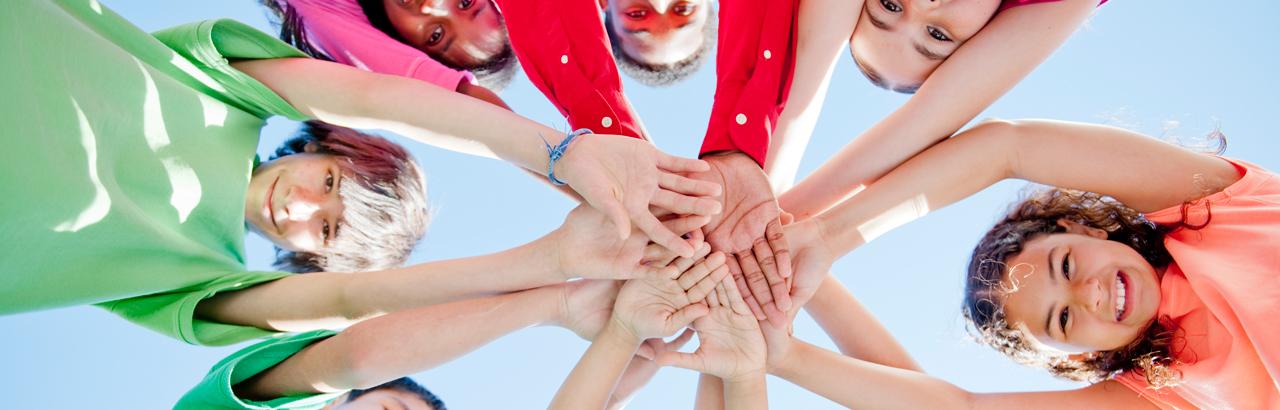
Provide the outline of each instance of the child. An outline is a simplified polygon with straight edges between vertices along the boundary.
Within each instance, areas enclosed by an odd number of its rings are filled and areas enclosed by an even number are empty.
[[[18,2],[0,20],[25,36],[0,42],[0,51],[24,58],[25,65],[9,67],[0,81],[27,102],[4,111],[14,135],[40,136],[12,140],[1,163],[0,190],[18,199],[0,205],[6,215],[23,215],[0,222],[0,232],[25,243],[0,250],[0,270],[13,273],[4,277],[3,314],[93,303],[162,333],[195,344],[228,344],[280,330],[309,330],[344,324],[396,310],[483,293],[523,289],[563,281],[569,276],[633,272],[650,236],[688,256],[694,248],[652,215],[649,204],[681,214],[708,213],[717,205],[660,186],[705,189],[673,174],[699,163],[661,155],[647,143],[626,138],[583,138],[558,160],[547,158],[543,136],[559,143],[554,131],[504,111],[412,80],[374,75],[327,62],[289,58],[300,54],[278,41],[236,22],[214,21],[183,26],[149,36],[94,1]],[[562,232],[505,254],[428,264],[357,277],[333,272],[291,276],[284,272],[251,272],[244,270],[242,242],[246,220],[287,251],[316,254],[295,262],[335,263],[346,256],[319,247],[343,237],[343,223],[366,223],[370,218],[341,219],[345,191],[362,186],[389,198],[396,188],[343,171],[342,161],[321,152],[332,149],[350,161],[359,157],[323,143],[302,145],[276,161],[305,167],[263,168],[252,178],[258,130],[272,114],[303,120],[309,115],[350,126],[384,126],[421,140],[480,154],[500,156],[530,169],[549,170],[549,179],[565,181],[588,202],[608,207],[613,217],[593,211],[577,224],[578,239],[604,251],[581,271],[569,272],[551,263],[524,277],[502,277],[504,263],[542,251],[543,259],[556,254]],[[420,109],[422,100],[455,101],[448,112]],[[451,279],[451,273],[471,269],[489,273],[463,283]],[[23,39],[37,37],[59,53],[34,52]],[[684,233],[702,219],[686,217],[666,222]],[[293,105],[254,78],[228,63],[229,58],[280,91]],[[408,171],[374,167],[375,175],[398,175]],[[631,235],[631,223],[656,235]],[[286,208],[297,198],[302,209]],[[358,184],[342,183],[354,175]]]
[[[617,66],[626,74],[640,83],[655,87],[666,86],[682,81],[698,70],[708,57],[716,42],[719,17],[714,2],[710,0],[614,0],[600,2],[604,7],[604,28],[607,34]]]
[[[1103,126],[1044,121],[986,122],[923,152],[844,203],[792,228],[796,231],[822,232],[828,240],[797,245],[797,281],[828,270],[834,255],[840,255],[898,225],[964,197],[1010,176],[1058,187],[1022,202],[981,240],[970,261],[964,312],[980,340],[1022,363],[1044,368],[1058,376],[1095,383],[1086,388],[1064,392],[973,394],[927,376],[852,360],[802,343],[791,343],[783,331],[765,332],[769,344],[781,344],[778,375],[846,405],[945,407],[968,403],[983,407],[1029,406],[1049,402],[1064,406],[1264,407],[1280,405],[1276,384],[1276,332],[1265,324],[1280,305],[1273,278],[1279,270],[1272,249],[1280,238],[1280,176],[1247,163],[1194,153],[1131,132]]]
[[[596,338],[609,320],[618,288],[617,281],[585,280],[401,311],[359,323],[341,332],[320,331],[278,336],[237,352],[214,367],[205,379],[178,402],[177,408],[310,408],[330,400],[348,390],[380,385],[388,380],[436,367],[513,331],[536,325],[554,325],[568,329],[587,339]],[[723,277],[723,256],[706,257],[710,249],[704,245],[693,258],[678,258],[666,265],[669,272],[659,275],[646,275],[644,280],[675,281],[669,278],[678,275],[681,281],[690,281],[718,273]],[[659,351],[645,353],[651,357]]]
[[[506,32],[502,15],[491,0],[453,0],[437,2],[399,2],[376,0],[317,1],[313,0],[263,0],[262,4],[272,13],[280,28],[280,38],[311,56],[358,67],[375,72],[414,78],[504,107],[505,103],[492,90],[502,90],[513,76],[517,66]]]
[[[764,401],[763,343],[755,326],[755,319],[743,315],[749,312],[733,288],[726,268],[722,265],[713,270],[688,270],[677,278],[648,276],[627,281],[618,294],[611,317],[562,385],[549,407],[554,409],[577,408],[603,408],[627,362],[645,339],[672,335],[692,322],[704,341],[696,359],[684,356],[670,350],[658,352],[658,363],[700,368],[733,381],[730,388],[733,394],[728,400],[735,406],[757,405]],[[722,264],[725,259],[723,254],[716,253],[707,258]],[[735,346],[753,352],[749,354],[734,354]],[[756,343],[737,343],[744,334],[748,342],[754,337]],[[710,366],[698,366],[699,361],[716,360]],[[738,301],[730,307],[735,295]]]

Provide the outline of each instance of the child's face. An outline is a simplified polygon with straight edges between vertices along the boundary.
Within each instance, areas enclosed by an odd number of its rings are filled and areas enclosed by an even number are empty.
[[[322,410],[435,410],[421,398],[413,394],[396,389],[386,388],[381,388],[362,395],[348,402],[345,395],[333,401]]]
[[[499,12],[492,0],[383,0],[387,15],[398,34],[410,45],[422,51],[438,61],[452,62],[455,66],[470,67],[478,66],[503,50],[506,45],[504,25]]]
[[[636,60],[651,65],[669,65],[687,59],[701,47],[704,41],[704,27],[707,23],[710,10],[707,0],[609,0],[606,11],[610,16],[614,31],[619,37],[621,50]]]
[[[1044,236],[1028,241],[1024,251],[1007,261],[1009,275],[1003,286],[1014,290],[1005,297],[1004,310],[1007,320],[1015,327],[1020,325],[1043,345],[1067,353],[1083,353],[1113,350],[1127,345],[1138,338],[1153,320],[1160,301],[1159,281],[1155,269],[1133,249],[1121,243],[1104,239],[1107,233],[1093,228],[1083,228],[1094,230],[1080,233],[1063,233]]]
[[[863,11],[850,40],[850,49],[859,67],[873,83],[883,88],[912,93],[947,58],[965,42],[981,30],[991,18],[1000,4],[1000,0],[865,0]]]
[[[321,154],[301,153],[283,157],[260,165],[252,175],[246,197],[245,219],[253,230],[285,250],[304,252],[316,252],[338,234],[338,225],[344,209],[339,190],[343,180],[336,156]]]

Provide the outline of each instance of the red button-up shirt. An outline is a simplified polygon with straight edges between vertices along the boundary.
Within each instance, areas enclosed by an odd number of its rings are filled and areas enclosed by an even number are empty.
[[[700,152],[704,154],[717,151],[742,151],[763,165],[777,120],[786,103],[794,69],[798,0],[721,0],[716,64],[717,86],[707,132]]]
[[[597,0],[497,0],[505,19],[512,47],[526,74],[537,88],[553,103],[574,129],[587,128],[596,133],[618,134],[638,138],[646,138],[642,132],[633,109],[623,94],[623,88],[604,26]]]

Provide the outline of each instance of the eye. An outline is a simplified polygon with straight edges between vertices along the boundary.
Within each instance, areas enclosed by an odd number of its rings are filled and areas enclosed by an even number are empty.
[[[937,40],[951,43],[952,39],[940,30],[936,28],[932,27],[928,27],[927,30],[928,34],[933,38]]]
[[[1061,263],[1061,271],[1065,279],[1070,280],[1071,265],[1070,258],[1070,252],[1064,253]]]
[[[686,3],[681,3],[672,8],[672,10],[676,15],[683,16],[688,16],[693,14],[696,9],[694,5]]]
[[[330,231],[330,225],[327,220],[322,222],[322,242],[327,245],[329,241],[331,236]]]
[[[1069,312],[1069,308],[1064,307],[1061,311],[1059,316],[1060,328],[1063,336],[1066,337],[1066,329],[1069,318],[1070,317]]]
[[[633,9],[625,12],[624,14],[629,18],[638,20],[647,17],[648,11],[644,9]]]
[[[334,175],[332,171],[326,173],[324,184],[325,184],[325,192],[327,193],[332,191],[334,187],[335,181]]]
[[[458,9],[464,10],[468,9],[474,4],[474,0],[461,0],[458,5]]]
[[[892,13],[898,13],[902,11],[901,6],[891,1],[887,0],[880,0],[880,3],[884,9]]]
[[[429,34],[427,40],[427,45],[433,46],[439,43],[443,38],[444,34],[444,30],[442,26],[436,26]]]

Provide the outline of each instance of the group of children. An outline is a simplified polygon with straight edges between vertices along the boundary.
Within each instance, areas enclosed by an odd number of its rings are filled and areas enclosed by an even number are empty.
[[[444,408],[443,401],[404,376],[437,366],[511,332],[535,325],[562,326],[593,342],[549,405],[554,408],[620,407],[662,365],[699,370],[698,408],[767,408],[765,374],[773,374],[848,407],[1280,407],[1280,336],[1263,316],[1280,308],[1275,244],[1280,242],[1280,177],[1252,164],[1191,151],[1113,127],[1039,120],[986,122],[959,130],[1036,67],[1096,10],[1098,0],[781,0],[567,0],[263,0],[279,23],[279,39],[232,20],[203,21],[147,34],[95,0],[21,1],[5,10],[3,52],[25,62],[7,66],[0,82],[25,102],[4,112],[10,130],[0,189],[9,194],[0,231],[23,245],[0,248],[0,314],[91,304],[188,344],[223,345],[265,338],[225,359],[177,403],[177,408]],[[1052,186],[1023,200],[981,239],[970,260],[963,313],[976,338],[1017,361],[1090,386],[1061,392],[972,393],[930,377],[828,271],[835,260],[885,232],[1011,177]],[[382,129],[428,145],[510,161],[581,202],[559,228],[527,244],[488,255],[402,266],[429,223],[423,173],[403,147],[354,129]],[[858,68],[874,85],[914,96],[797,184],[797,167],[846,41]],[[658,151],[622,90],[620,71],[649,86],[678,83],[715,54],[716,90],[699,161]],[[497,94],[519,67],[573,128],[564,133],[517,115]],[[255,156],[260,127],[273,115],[308,122],[264,162]],[[250,271],[243,265],[246,230],[275,243],[278,271]],[[804,307],[841,347],[837,353],[797,340],[788,329]],[[700,347],[690,354],[677,350],[696,333]]]

